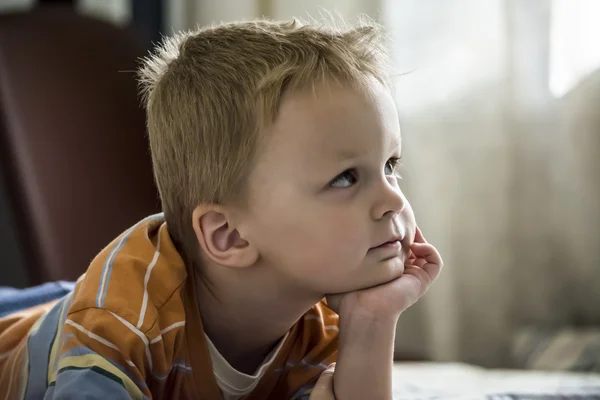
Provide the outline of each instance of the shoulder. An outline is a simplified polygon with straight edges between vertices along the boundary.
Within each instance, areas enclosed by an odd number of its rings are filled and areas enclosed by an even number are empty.
[[[325,301],[321,301],[306,312],[296,326],[301,339],[298,343],[304,356],[305,361],[321,363],[323,361],[334,362],[337,355],[338,338],[339,328],[339,316],[329,308]]]
[[[162,213],[148,217],[132,226],[116,238],[95,257],[85,274],[78,280],[73,296],[73,300],[68,314],[79,314],[88,309],[105,310],[127,325],[131,325],[141,332],[145,332],[152,328],[160,318],[161,310],[165,308],[183,313],[183,306],[179,294],[187,278],[187,274],[184,263],[172,242]]]
[[[315,329],[321,331],[332,331],[337,333],[339,330],[339,315],[329,308],[325,299],[323,299],[304,314],[303,318],[306,325],[305,329]]]
[[[329,308],[324,300],[315,305],[305,313],[292,330],[292,334],[289,339],[292,349],[288,352],[284,368],[286,372],[283,385],[277,389],[280,397],[298,399],[308,398],[310,391],[322,372],[328,368],[332,362],[337,360],[338,345],[339,321],[338,315]]]

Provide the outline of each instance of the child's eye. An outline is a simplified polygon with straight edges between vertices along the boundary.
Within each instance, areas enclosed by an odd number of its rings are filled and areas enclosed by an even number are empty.
[[[393,175],[397,173],[396,169],[400,164],[400,158],[398,157],[391,157],[386,163],[384,169],[385,174],[388,175]]]
[[[358,181],[357,173],[355,169],[348,169],[339,175],[330,182],[330,187],[339,188],[347,188],[352,186]]]

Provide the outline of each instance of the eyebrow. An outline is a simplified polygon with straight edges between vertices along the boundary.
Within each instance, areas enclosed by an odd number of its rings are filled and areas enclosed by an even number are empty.
[[[356,159],[360,157],[361,153],[353,150],[337,150],[334,155],[336,160],[337,161],[341,161],[352,160]],[[396,142],[398,143],[394,143],[395,147],[401,152],[401,142]]]
[[[351,150],[350,151],[346,150],[340,150],[335,153],[336,160],[339,161],[351,160],[355,159],[359,157],[359,153],[356,152]]]

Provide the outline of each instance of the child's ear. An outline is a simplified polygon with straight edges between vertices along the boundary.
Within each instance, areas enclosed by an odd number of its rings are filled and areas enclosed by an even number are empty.
[[[253,265],[258,259],[258,253],[257,249],[241,237],[232,220],[231,215],[224,207],[216,205],[199,205],[194,210],[192,216],[193,228],[198,242],[207,257],[220,265],[239,268],[247,267]]]

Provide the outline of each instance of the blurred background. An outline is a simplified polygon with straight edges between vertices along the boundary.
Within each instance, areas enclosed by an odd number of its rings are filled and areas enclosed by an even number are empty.
[[[75,280],[99,250],[136,220],[160,208],[153,186],[144,134],[144,116],[136,90],[135,76],[136,60],[164,35],[199,25],[264,16],[280,19],[321,15],[326,10],[352,19],[363,12],[380,21],[390,32],[389,44],[398,73],[393,82],[403,131],[404,188],[427,239],[438,247],[447,267],[429,295],[401,317],[397,338],[398,359],[461,361],[489,367],[597,369],[600,363],[600,73],[600,2],[596,0],[308,0],[101,0],[55,1],[0,0],[0,285],[23,287],[51,280]]]

